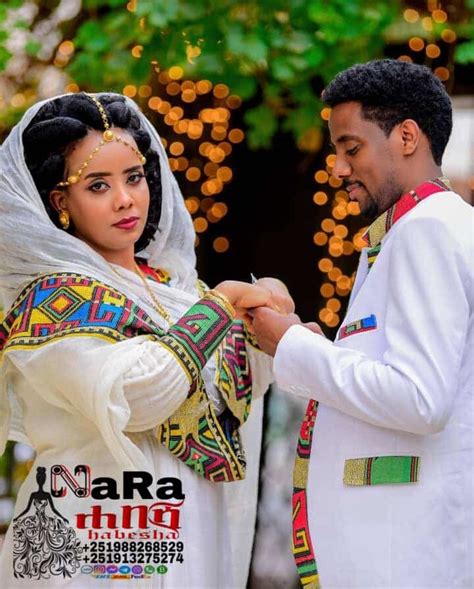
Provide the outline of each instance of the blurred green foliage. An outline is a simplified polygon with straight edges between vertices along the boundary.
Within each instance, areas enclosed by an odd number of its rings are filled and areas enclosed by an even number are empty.
[[[319,93],[323,85],[338,72],[354,63],[382,55],[387,38],[384,34],[391,25],[407,39],[414,32],[400,16],[407,4],[399,0],[177,0],[83,0],[80,11],[73,19],[61,25],[63,38],[74,41],[75,51],[65,70],[82,89],[121,91],[126,84],[149,84],[158,70],[181,65],[186,78],[223,82],[246,101],[247,140],[251,148],[269,148],[273,136],[280,127],[292,133],[301,148],[308,144],[307,136],[315,137],[321,122],[317,114],[321,108]],[[20,0],[4,0],[0,6],[0,71],[12,56],[6,46],[14,28],[25,26],[20,17],[12,24],[9,14],[24,3]],[[463,29],[464,42],[456,47],[456,60],[462,64],[474,62],[474,25],[464,18]],[[52,14],[60,6],[58,0],[31,0],[38,8],[36,21]],[[42,39],[31,34],[26,43],[25,52],[29,56],[41,55]],[[474,0],[463,0],[462,13],[474,7]]]
[[[382,0],[291,0],[265,0],[244,2],[233,0],[180,0],[176,2],[165,0],[139,0],[133,13],[124,10],[120,2],[87,0],[83,6],[109,6],[108,12],[100,19],[89,19],[80,26],[75,39],[76,57],[68,69],[77,83],[120,90],[127,83],[143,84],[150,75],[150,62],[155,60],[162,69],[176,64],[183,67],[186,77],[208,79],[214,82],[225,82],[233,92],[246,100],[255,99],[257,105],[246,112],[247,138],[251,148],[269,147],[280,121],[298,139],[310,128],[318,124],[319,100],[312,87],[312,80],[318,76],[325,82],[342,69],[357,61],[364,61],[381,53],[384,44],[382,33],[397,14],[398,2]],[[140,60],[131,55],[130,48],[137,44],[143,47]]]
[[[75,44],[75,53],[66,70],[81,88],[91,90],[103,89],[121,91],[126,84],[143,84],[149,82],[158,67],[164,69],[177,65],[184,69],[185,77],[226,83],[233,93],[252,101],[246,115],[249,147],[268,147],[280,123],[298,139],[306,132],[320,124],[317,114],[321,107],[318,96],[320,86],[339,71],[355,62],[364,61],[381,54],[384,45],[383,32],[399,12],[399,0],[240,0],[140,0],[127,3],[120,0],[83,0],[81,11],[64,32]],[[9,52],[2,46],[8,32],[0,30],[0,69],[9,58]],[[0,24],[9,7],[19,4],[9,0],[0,7]],[[131,48],[140,45],[140,58],[132,57]],[[40,50],[31,40],[28,49],[29,54]],[[53,9],[52,2],[37,2]],[[319,78],[319,88],[313,84]]]

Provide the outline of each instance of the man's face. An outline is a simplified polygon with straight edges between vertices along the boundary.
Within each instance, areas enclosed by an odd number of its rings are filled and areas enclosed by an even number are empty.
[[[400,149],[396,133],[392,132],[387,138],[384,132],[376,123],[363,119],[360,102],[346,102],[332,108],[329,124],[331,140],[336,150],[336,160],[333,170],[334,175],[343,181],[350,199],[358,202],[362,213],[369,221],[373,220],[397,201],[403,192],[399,178]]]

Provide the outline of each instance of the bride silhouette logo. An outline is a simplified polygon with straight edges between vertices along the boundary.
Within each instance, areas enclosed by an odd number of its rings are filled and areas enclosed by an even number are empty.
[[[50,579],[51,575],[56,576],[70,577],[79,569],[82,552],[82,547],[74,529],[68,526],[68,520],[55,508],[51,494],[43,489],[46,479],[46,468],[37,466],[36,479],[39,489],[31,493],[27,507],[13,521],[13,537],[14,543],[13,558],[14,576],[18,578],[41,579]],[[47,510],[49,506],[53,515],[48,515]]]

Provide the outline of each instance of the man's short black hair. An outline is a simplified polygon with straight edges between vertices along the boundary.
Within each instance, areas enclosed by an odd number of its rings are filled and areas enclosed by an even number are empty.
[[[375,122],[388,136],[396,125],[407,119],[414,119],[429,140],[434,161],[440,166],[444,151],[452,130],[452,110],[450,98],[441,82],[427,67],[399,60],[383,59],[355,65],[338,74],[323,91],[322,99],[330,108],[342,103],[353,101],[361,103],[363,116],[367,120]]]

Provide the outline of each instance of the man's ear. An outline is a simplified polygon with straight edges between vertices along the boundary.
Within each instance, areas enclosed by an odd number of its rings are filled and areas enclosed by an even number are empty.
[[[421,136],[421,131],[418,125],[414,120],[410,119],[406,119],[400,124],[399,129],[399,133],[402,145],[402,151],[403,155],[412,155],[417,149],[419,145]]]
[[[49,195],[49,200],[51,205],[55,211],[59,212],[63,210],[67,210],[66,203],[66,195],[63,190],[53,189]]]

